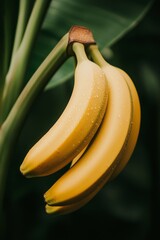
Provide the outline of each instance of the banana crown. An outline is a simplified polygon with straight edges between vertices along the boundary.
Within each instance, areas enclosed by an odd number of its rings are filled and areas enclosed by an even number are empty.
[[[66,214],[74,211],[80,208],[90,201],[103,187],[109,181],[118,176],[127,164],[135,148],[140,128],[140,120],[141,114],[139,98],[135,86],[133,82],[126,72],[106,62],[95,43],[90,31],[81,28],[85,37],[85,42],[83,42],[83,36],[79,37],[77,27],[70,31],[70,52],[76,61],[76,65],[74,75],[74,85],[71,97],[65,109],[59,118],[42,138],[30,149],[21,165],[20,170],[26,177],[36,177],[49,175],[57,171],[70,164],[68,169],[50,188],[44,195],[46,206],[46,212],[54,214]],[[89,31],[90,35],[86,35]]]

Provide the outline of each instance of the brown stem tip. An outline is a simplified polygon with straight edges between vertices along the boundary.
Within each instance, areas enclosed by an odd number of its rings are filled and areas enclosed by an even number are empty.
[[[68,52],[72,53],[71,52],[71,47],[74,42],[78,42],[83,44],[87,46],[88,45],[92,44],[96,44],[96,43],[93,36],[92,32],[87,28],[82,26],[79,26],[75,25],[74,27],[73,25],[69,31],[68,48]]]

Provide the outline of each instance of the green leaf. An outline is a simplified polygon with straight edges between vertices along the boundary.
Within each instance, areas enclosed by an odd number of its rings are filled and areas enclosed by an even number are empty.
[[[33,60],[30,65],[31,69],[31,74],[41,62],[53,47],[58,40],[67,32],[68,32],[72,25],[81,25],[90,28],[94,35],[95,39],[97,43],[100,47],[102,49],[110,46],[120,39],[125,34],[134,27],[136,26],[146,13],[150,6],[152,2],[151,0],[129,0],[131,1],[123,0],[119,1],[113,0],[107,0],[109,1],[101,0],[97,1],[85,0],[78,1],[72,0],[52,0],[48,13],[45,20],[35,48]],[[46,89],[54,87],[58,84],[69,79],[73,70],[73,64],[67,62],[50,82]],[[69,76],[68,78],[65,76]]]

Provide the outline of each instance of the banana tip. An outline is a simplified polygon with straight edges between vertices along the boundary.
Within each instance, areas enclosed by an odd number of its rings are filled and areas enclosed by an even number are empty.
[[[35,177],[31,174],[31,173],[27,171],[23,164],[23,162],[20,167],[20,170],[21,174],[27,178]]]
[[[25,172],[25,170],[23,164],[23,162],[20,167],[20,171],[22,174],[23,175],[27,174]]]
[[[45,206],[45,210],[47,214],[58,215],[56,212],[56,209],[53,207],[47,204]]]
[[[47,191],[44,195],[44,200],[46,204],[50,206],[55,204],[56,203],[53,198],[50,197],[50,193],[49,195]]]

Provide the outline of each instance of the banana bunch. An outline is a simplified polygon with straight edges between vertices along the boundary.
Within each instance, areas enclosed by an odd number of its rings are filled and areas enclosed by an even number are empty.
[[[70,163],[70,167],[53,185],[44,195],[46,206],[46,212],[54,214],[66,214],[74,211],[80,208],[89,202],[103,187],[106,183],[114,178],[123,170],[131,156],[135,147],[139,133],[141,113],[139,98],[135,87],[130,77],[122,70],[107,63],[101,54],[96,44],[88,45],[87,52],[91,56],[91,60],[88,58],[83,44],[76,42],[72,44],[72,49],[76,57],[75,82],[71,97],[64,111],[60,117],[50,130],[33,146],[26,156],[20,168],[21,172],[27,177],[31,177],[44,176],[55,172]]]
[[[50,130],[33,146],[26,156],[20,168],[21,172],[27,177],[42,176],[48,175],[61,169],[74,159],[90,142],[97,130],[101,122],[105,112],[108,98],[108,87],[105,75],[100,67],[96,64],[88,59],[83,44],[77,43],[72,45],[76,56],[77,64],[75,71],[75,78],[73,91],[70,99],[65,109],[60,117]]]

